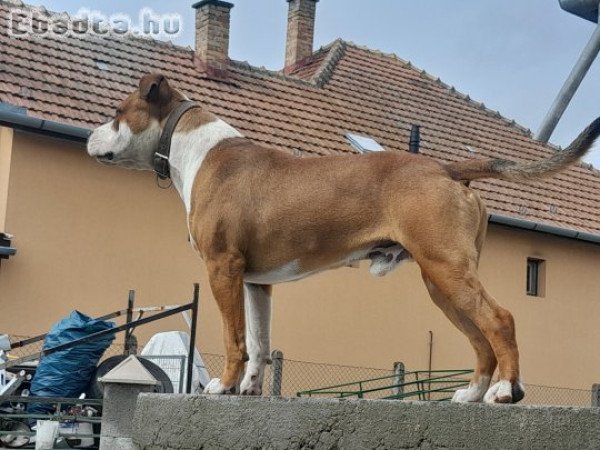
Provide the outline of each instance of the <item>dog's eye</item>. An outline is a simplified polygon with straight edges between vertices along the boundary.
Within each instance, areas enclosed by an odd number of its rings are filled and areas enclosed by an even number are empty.
[[[113,122],[112,127],[114,130],[118,132],[119,131],[119,127],[120,123],[119,120],[115,119]]]

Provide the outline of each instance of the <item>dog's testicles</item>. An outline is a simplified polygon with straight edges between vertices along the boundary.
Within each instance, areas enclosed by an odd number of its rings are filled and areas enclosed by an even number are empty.
[[[387,247],[376,247],[371,250],[368,255],[369,259],[371,259],[370,271],[371,275],[379,277],[385,276],[405,261],[410,260],[410,255],[404,248],[397,244]]]

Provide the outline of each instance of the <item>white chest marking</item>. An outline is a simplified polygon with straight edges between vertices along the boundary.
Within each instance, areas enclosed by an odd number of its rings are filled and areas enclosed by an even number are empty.
[[[171,152],[169,160],[171,168],[171,178],[183,201],[188,215],[191,210],[191,201],[192,189],[194,181],[203,161],[210,150],[223,140],[229,138],[242,137],[242,134],[221,119],[217,119],[194,130],[187,132],[176,132],[173,136],[171,146]]]

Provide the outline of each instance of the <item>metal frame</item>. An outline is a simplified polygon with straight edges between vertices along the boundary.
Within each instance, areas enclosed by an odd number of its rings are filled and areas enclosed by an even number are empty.
[[[418,396],[419,400],[425,401],[430,399],[431,393],[452,393],[458,388],[469,385],[469,380],[461,377],[474,373],[472,369],[463,369],[459,370],[435,370],[404,372],[404,376],[415,375],[415,380],[397,384],[397,374],[342,384],[316,389],[297,392],[298,397],[306,396],[310,397],[317,396],[332,396],[340,398],[356,397],[360,399],[364,398],[365,394],[391,390],[397,392],[396,394],[384,396],[379,398],[386,399],[394,399],[398,400]],[[380,387],[368,388],[368,383],[390,379],[391,384]],[[406,392],[406,386],[416,386],[418,390]],[[444,384],[444,386],[439,388],[431,388],[432,383],[434,385]],[[358,389],[339,389],[342,388],[349,388],[354,386]],[[440,399],[437,401],[448,400],[452,397]],[[420,376],[426,374],[424,378]]]
[[[189,351],[187,365],[187,372],[188,376],[186,386],[186,392],[191,394],[191,389],[195,343],[197,328],[197,319],[199,299],[199,283],[194,284],[193,298],[190,303],[179,306],[172,306],[141,308],[133,309],[133,295],[131,290],[129,296],[128,309],[114,312],[98,318],[100,320],[105,320],[117,317],[126,314],[128,322],[123,325],[107,330],[97,332],[74,341],[59,345],[15,360],[11,360],[0,364],[0,369],[4,369],[10,367],[64,350],[92,341],[98,338],[124,331],[128,332],[138,326],[143,325],[190,310],[192,314],[191,323]],[[46,334],[11,343],[11,349],[19,348],[45,339]],[[141,318],[144,312],[157,312],[153,316],[145,318]],[[133,312],[138,312],[140,317],[136,320],[128,320],[133,316]]]

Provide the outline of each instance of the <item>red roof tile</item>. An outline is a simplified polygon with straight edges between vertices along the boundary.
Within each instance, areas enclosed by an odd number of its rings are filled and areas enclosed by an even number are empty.
[[[193,50],[147,39],[85,36],[80,38],[13,38],[8,35],[7,11],[10,5],[0,0],[0,101],[27,108],[29,115],[88,128],[95,127],[113,116],[115,105],[134,89],[143,73],[160,71],[167,75],[177,87],[256,141],[299,154],[322,155],[354,152],[344,136],[348,132],[369,135],[390,151],[407,151],[411,125],[421,124],[422,153],[446,161],[480,157],[496,157],[517,160],[533,160],[545,157],[557,150],[534,141],[528,131],[398,58],[342,41],[337,41],[315,53],[304,65],[288,76],[232,61],[227,81],[212,80],[195,65]],[[547,181],[518,184],[498,180],[482,181],[473,184],[483,195],[491,212],[580,231],[600,234],[600,172],[581,164]],[[98,69],[96,61],[106,62],[109,71]],[[582,128],[593,118],[584,118]]]

